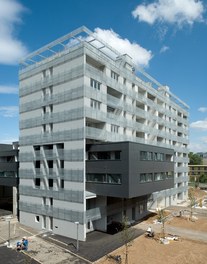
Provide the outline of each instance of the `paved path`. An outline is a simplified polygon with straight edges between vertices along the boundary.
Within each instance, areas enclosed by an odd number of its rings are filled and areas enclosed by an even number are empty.
[[[56,235],[47,235],[49,236],[44,238],[51,242],[70,250],[70,251],[75,253],[82,257],[83,258],[88,260],[90,261],[86,263],[90,263],[93,262],[110,253],[123,245],[124,243],[121,233],[119,233],[112,235],[106,233],[95,231],[88,234],[87,235],[87,241],[85,242],[79,241],[79,251],[77,252],[75,247],[76,245],[76,240],[71,239],[69,238]],[[135,238],[143,234],[145,231],[142,230],[138,228],[133,227],[132,230],[131,235]]]
[[[34,264],[39,264],[39,262],[38,262],[24,254],[15,250],[8,248],[5,246],[0,246],[0,263],[5,264],[23,264],[27,263]]]

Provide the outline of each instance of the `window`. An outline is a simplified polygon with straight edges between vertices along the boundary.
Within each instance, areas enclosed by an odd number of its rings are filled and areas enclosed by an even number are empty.
[[[140,160],[153,160],[153,152],[141,151],[140,154]]]
[[[39,179],[41,178],[35,178],[35,187],[38,188],[40,187],[41,180]]]
[[[155,181],[159,181],[164,180],[165,174],[166,173],[155,173],[154,175],[154,179]]]
[[[89,152],[88,155],[88,159],[91,160],[120,160],[120,151],[101,151],[103,152],[99,151],[101,152]]]
[[[53,160],[47,160],[48,166],[48,168],[53,168]]]
[[[166,179],[170,179],[173,178],[174,174],[172,170],[171,172],[167,172],[165,173],[166,177]]]
[[[48,182],[49,188],[53,188],[53,179],[48,179]]]
[[[49,76],[52,76],[53,74],[53,67],[50,67],[48,72]]]
[[[35,222],[39,223],[40,219],[40,217],[39,216],[35,216]]]
[[[34,150],[36,151],[40,151],[40,146],[38,145],[36,146],[34,146]]]
[[[100,90],[101,84],[101,83],[91,78],[90,81],[90,86],[98,90]]]
[[[64,160],[60,160],[60,168],[64,168]]]
[[[149,161],[153,160],[158,161],[164,161],[164,157],[165,157],[164,153],[157,153],[156,151],[156,153],[145,151],[140,151],[140,160],[145,160]]]
[[[95,173],[97,174],[88,173],[86,176],[87,183],[88,182],[102,183],[109,184],[121,184],[122,182],[121,174],[113,174]]]
[[[46,93],[46,88],[43,88],[42,91],[42,95],[43,99],[45,99]]]
[[[46,107],[44,107],[46,106],[42,107],[42,114],[45,115],[46,113]]]
[[[164,154],[162,153],[154,153],[154,160],[157,161],[164,161]]]
[[[43,205],[46,205],[46,197],[43,197],[42,200]]]
[[[119,75],[113,71],[111,71],[111,78],[112,78],[117,81],[118,81]]]
[[[49,86],[49,88],[48,92],[50,96],[53,94],[53,86]]]
[[[143,214],[144,210],[144,206],[145,205],[141,204],[139,206],[139,214]]]
[[[46,216],[43,216],[42,220],[43,218],[42,227],[44,230],[46,227]]]
[[[40,160],[36,160],[35,163],[35,168],[40,168]]]
[[[42,78],[44,79],[46,76],[46,70],[43,70],[42,73]]]
[[[152,182],[153,180],[153,173],[141,173],[140,176],[140,182],[143,183],[148,182]]]
[[[61,179],[60,181],[60,185],[61,189],[64,189],[64,179]]]
[[[122,152],[118,151],[115,151],[115,160],[120,160],[120,153]]]
[[[50,113],[53,113],[53,105],[51,105],[53,104],[49,105],[49,109]]]
[[[111,125],[111,132],[116,133],[120,132],[119,131],[119,126],[115,125]]]
[[[53,206],[53,198],[49,198],[50,204],[50,206]]]
[[[44,133],[46,132],[46,124],[43,124],[42,127],[43,134]]]
[[[100,102],[93,99],[91,99],[90,104],[91,107],[95,109],[100,110],[101,103]]]
[[[53,123],[50,123],[49,126],[49,128],[50,134],[53,130]]]

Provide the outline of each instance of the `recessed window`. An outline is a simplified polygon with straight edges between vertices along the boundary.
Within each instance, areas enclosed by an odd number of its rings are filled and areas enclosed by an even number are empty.
[[[64,186],[64,179],[61,179],[60,184],[60,186],[63,190]]]
[[[40,219],[40,217],[39,216],[35,216],[35,222],[39,223]]]
[[[40,187],[41,180],[39,179],[41,178],[35,178],[35,187],[38,188]]]
[[[46,124],[43,124],[42,127],[43,134],[44,133],[46,132]]]
[[[90,86],[94,88],[95,89],[100,90],[101,83],[91,78],[90,81]]]
[[[140,176],[140,182],[142,183],[146,182],[150,182],[153,181],[153,173],[141,173]]]
[[[53,188],[53,179],[48,179],[48,182],[49,188]]]
[[[60,160],[60,168],[64,168],[64,160]]]
[[[119,131],[119,126],[115,125],[111,125],[111,132],[116,133],[120,132]]]
[[[35,163],[35,168],[40,168],[40,160],[36,160]]]
[[[41,150],[40,149],[40,146],[38,145],[36,146],[34,146],[34,150],[37,151]]]
[[[49,160],[47,161],[48,165],[48,168],[53,168],[53,160]]]
[[[42,198],[43,204],[44,205],[46,205],[46,197],[44,197]]]
[[[111,78],[117,81],[118,81],[119,75],[113,71],[111,71]]]
[[[95,109],[100,110],[101,103],[99,101],[92,99],[90,101],[90,106]]]
[[[94,173],[88,173],[86,176],[87,183],[88,182],[102,183],[109,184],[122,184],[122,179],[121,174],[112,174],[98,173],[92,174]]]
[[[53,206],[53,198],[49,198],[50,204],[50,206]]]

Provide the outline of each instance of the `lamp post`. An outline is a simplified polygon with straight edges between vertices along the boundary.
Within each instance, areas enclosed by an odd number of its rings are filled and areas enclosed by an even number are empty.
[[[8,223],[8,247],[10,247],[10,222],[12,218],[11,216],[9,216],[5,217],[5,218]]]
[[[76,250],[79,251],[79,222],[75,222],[75,223],[77,227],[77,234],[76,238],[77,238]]]

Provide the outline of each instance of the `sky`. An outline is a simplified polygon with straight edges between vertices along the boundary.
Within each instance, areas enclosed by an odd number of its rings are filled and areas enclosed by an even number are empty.
[[[31,52],[84,25],[123,54],[128,53],[133,59],[136,66],[143,69],[160,83],[169,87],[171,92],[177,96],[189,106],[189,122],[190,126],[189,133],[189,150],[193,152],[207,152],[207,49],[207,0],[201,0],[74,0],[0,0],[0,143],[10,143],[18,140],[19,135],[18,100],[18,81],[19,61]]]

